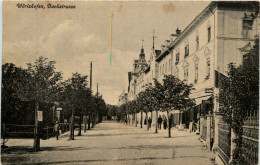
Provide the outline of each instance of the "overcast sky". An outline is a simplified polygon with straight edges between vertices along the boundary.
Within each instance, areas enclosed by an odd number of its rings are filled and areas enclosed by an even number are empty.
[[[40,55],[56,61],[56,65],[57,71],[62,71],[64,79],[70,78],[72,73],[79,72],[80,74],[89,75],[90,65],[90,61],[93,61],[93,89],[96,94],[96,84],[99,83],[99,91],[107,103],[112,104],[118,104],[118,97],[123,90],[127,91],[128,82],[126,73],[133,70],[133,59],[138,58],[142,44],[142,39],[144,39],[144,48],[147,61],[149,58],[152,45],[152,34],[154,28],[156,37],[155,44],[155,48],[159,49],[166,39],[168,39],[170,34],[174,33],[177,27],[182,30],[211,2],[65,2],[58,2],[59,4],[72,5],[76,5],[76,9],[18,9],[15,2],[3,2],[3,50],[2,63],[13,63],[26,69],[26,63],[35,61]],[[113,10],[112,41],[112,68],[109,67],[110,26],[110,11]],[[48,4],[43,2],[33,2],[36,4]]]

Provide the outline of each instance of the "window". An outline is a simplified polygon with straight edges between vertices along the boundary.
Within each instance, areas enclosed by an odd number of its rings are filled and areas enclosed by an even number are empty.
[[[179,62],[180,52],[178,52],[180,51],[176,52],[176,60],[175,64],[177,65]]]
[[[188,81],[188,69],[185,69],[184,72],[184,81]]]
[[[209,79],[210,75],[210,60],[208,60],[207,63],[207,68],[206,72],[207,70],[206,74],[207,72],[206,79]]]
[[[208,27],[207,31],[208,29],[208,42],[210,42],[211,38],[211,27]]]
[[[165,74],[167,74],[167,63],[166,61],[165,68]]]
[[[253,22],[253,20],[243,20],[243,37],[246,38],[250,38],[251,37]]]
[[[189,45],[188,43],[185,47],[185,57],[184,55],[185,58],[189,56]]]
[[[164,74],[164,63],[162,69],[162,74]]]
[[[195,85],[198,81],[198,64],[196,64],[195,67],[195,76],[194,83]]]
[[[196,49],[198,52],[199,48],[199,36],[197,36],[196,39]]]

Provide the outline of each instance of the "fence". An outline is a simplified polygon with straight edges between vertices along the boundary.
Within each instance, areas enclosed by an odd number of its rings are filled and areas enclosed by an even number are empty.
[[[249,165],[253,165],[258,164],[258,148],[259,140],[258,142],[259,132],[259,125],[258,127],[259,120],[258,115],[258,111],[253,111],[255,112],[248,112],[247,116],[244,121],[243,131],[242,138],[242,154],[246,164]]]
[[[1,137],[6,138],[33,138],[34,136],[34,132],[35,126],[33,125],[25,125],[9,124],[2,124],[1,129]]]
[[[221,118],[220,121],[218,125],[218,153],[220,157],[225,164],[228,164],[230,159],[231,143],[231,130],[227,123],[225,123]]]
[[[9,124],[2,124],[1,129],[1,136],[3,139],[10,138],[34,138],[35,125],[27,125]],[[46,126],[48,127],[40,128],[39,129],[39,134],[40,138],[45,139],[47,139],[55,136],[54,127],[52,126]],[[69,131],[69,124],[67,123],[60,123],[60,127],[61,133],[63,133]],[[74,128],[78,128],[79,127],[79,123],[75,123]]]
[[[205,141],[206,141],[207,133],[207,119],[204,119],[202,123],[201,122],[202,126],[202,134],[201,138]]]

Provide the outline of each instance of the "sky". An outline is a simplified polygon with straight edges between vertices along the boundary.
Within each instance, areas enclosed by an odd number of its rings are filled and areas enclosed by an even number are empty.
[[[17,66],[25,68],[27,67],[26,63],[32,63],[41,56],[56,61],[56,71],[62,71],[64,80],[71,77],[73,73],[77,72],[83,75],[89,75],[90,71],[90,61],[93,61],[93,86],[92,90],[96,93],[96,85],[98,82],[99,92],[103,97],[106,103],[116,105],[118,104],[118,97],[123,91],[127,92],[128,82],[127,73],[133,70],[133,60],[138,58],[143,40],[143,45],[146,56],[146,60],[149,60],[152,46],[153,29],[155,32],[155,48],[159,49],[166,39],[169,39],[170,34],[174,34],[177,27],[182,30],[211,2],[161,2],[157,1],[149,2],[131,2],[127,1],[121,2],[50,2],[22,2],[25,4],[35,4],[46,5],[49,3],[53,4],[76,5],[75,9],[46,9],[17,8],[17,2],[9,2],[5,1],[3,4],[3,46],[2,63],[13,63]],[[111,10],[113,11],[112,24],[112,65],[110,68],[110,34]]]

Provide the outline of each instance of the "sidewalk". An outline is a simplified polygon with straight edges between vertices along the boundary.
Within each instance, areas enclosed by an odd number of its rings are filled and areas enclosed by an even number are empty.
[[[2,152],[1,158],[3,164],[63,164],[71,165],[90,164],[101,165],[105,164],[128,165],[145,164],[162,165],[166,164],[183,165],[189,165],[193,164],[198,165],[210,165],[214,164],[210,160],[212,153],[207,150],[198,139],[198,135],[197,134],[174,130],[172,132],[172,138],[168,138],[167,130],[161,130],[156,134],[151,129],[150,131],[121,123],[109,122],[104,122],[99,124],[93,129],[84,133],[83,131],[81,136],[77,136],[77,131],[75,131],[75,140],[69,140],[69,133],[62,135],[59,140],[52,138],[48,140],[41,140],[41,152],[32,152],[27,150],[26,145],[32,148],[33,141],[23,141],[17,146],[13,146],[7,142],[8,148]]]

